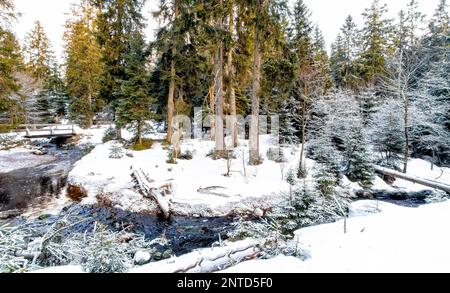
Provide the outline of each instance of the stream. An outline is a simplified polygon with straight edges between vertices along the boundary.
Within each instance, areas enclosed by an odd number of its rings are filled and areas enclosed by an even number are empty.
[[[6,165],[6,172],[0,172],[0,212],[14,210],[23,210],[31,206],[42,204],[60,196],[66,185],[68,174],[78,160],[82,158],[83,154],[81,148],[65,146],[56,142],[52,143],[45,141],[36,141],[32,143],[33,148],[43,151],[44,155],[35,155],[31,150],[17,153],[14,152],[0,155],[0,163],[5,167],[1,170],[5,170]]]
[[[181,255],[200,248],[210,247],[214,243],[227,238],[227,232],[230,231],[233,219],[221,218],[172,217],[169,221],[163,221],[155,216],[134,213],[118,209],[82,205],[68,201],[57,215],[46,214],[46,209],[52,201],[64,195],[67,183],[67,177],[76,162],[82,158],[83,150],[78,147],[69,147],[59,144],[44,142],[34,142],[33,146],[44,151],[45,155],[38,156],[29,151],[0,155],[0,166],[8,172],[0,173],[0,225],[7,222],[11,226],[19,226],[26,223],[44,234],[52,225],[61,220],[69,213],[74,222],[83,219],[81,223],[75,225],[66,231],[66,233],[83,233],[87,231],[92,231],[96,222],[101,223],[113,231],[120,231],[126,228],[128,232],[144,236],[148,241],[161,237],[166,239],[165,244],[154,248],[162,253],[169,251],[171,255]],[[25,211],[33,210],[37,217],[24,216]]]

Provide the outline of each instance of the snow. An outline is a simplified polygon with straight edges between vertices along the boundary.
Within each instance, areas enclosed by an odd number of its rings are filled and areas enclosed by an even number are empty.
[[[274,258],[266,260],[253,260],[242,263],[225,270],[219,272],[221,273],[258,273],[288,273],[300,271],[304,268],[304,262],[297,258],[280,255]]]
[[[384,190],[391,191],[395,190],[395,188],[389,185],[381,178],[375,175],[372,188],[374,190]]]
[[[195,157],[191,160],[178,160],[177,164],[167,164],[168,152],[161,144],[157,143],[149,150],[138,152],[132,152],[133,158],[125,156],[121,159],[109,159],[110,150],[115,141],[99,145],[88,155],[78,162],[69,175],[69,183],[83,186],[88,192],[89,197],[82,202],[86,204],[96,203],[95,196],[100,193],[109,195],[119,207],[138,212],[149,209],[150,202],[134,191],[130,170],[131,166],[141,169],[148,174],[150,179],[160,182],[171,182],[173,187],[172,202],[172,209],[179,214],[198,214],[204,216],[218,216],[225,215],[234,210],[251,211],[259,207],[269,207],[272,201],[280,197],[280,192],[287,192],[290,186],[282,178],[281,167],[278,163],[265,159],[261,166],[248,166],[248,154],[247,141],[241,141],[242,145],[236,152],[237,158],[233,160],[230,177],[224,176],[227,172],[227,163],[224,159],[214,160],[206,155],[214,149],[214,143],[210,141],[190,140],[182,142],[182,153],[190,149]],[[300,154],[298,148],[286,148],[284,152],[288,162],[284,168],[284,177],[290,169],[296,170]],[[261,141],[261,154],[264,156],[271,145],[269,136],[262,136]],[[207,194],[198,191],[205,188],[212,188],[211,193]],[[308,160],[308,166],[313,167],[313,162]],[[243,154],[245,167],[243,165]]]
[[[294,241],[298,241],[302,251],[308,251],[309,258],[302,262],[294,258],[279,257],[273,260],[261,260],[242,263],[226,271],[235,273],[244,272],[277,272],[306,273],[450,273],[450,235],[447,230],[450,222],[450,201],[413,208],[407,208],[381,202],[371,201],[358,201],[352,204],[351,217],[347,221],[347,233],[344,233],[344,223],[341,221],[331,224],[316,226],[298,230]]]
[[[80,273],[84,273],[81,266],[73,265],[66,265],[68,266],[63,266],[51,267],[39,270],[29,272],[32,273],[36,273],[41,274],[45,273],[46,274],[51,273],[56,274],[54,273],[61,274],[69,274]]]
[[[7,173],[17,169],[34,167],[41,164],[48,163],[55,160],[55,157],[49,155],[45,155],[39,156],[34,155],[30,149],[22,148],[16,148],[6,151],[0,151],[0,173]]]
[[[425,160],[419,159],[410,159],[408,163],[408,170],[407,175],[415,176],[420,178],[438,182],[446,184],[450,184],[450,168],[434,166],[433,170],[431,170],[431,164]],[[427,190],[432,188],[427,187],[404,180],[398,178],[392,186],[409,192]]]
[[[83,129],[76,126],[75,128],[75,132],[80,135],[81,135],[80,144],[92,144],[96,145],[98,144],[102,144],[102,140],[105,133],[110,127],[113,127],[110,125],[102,125],[100,126],[96,126],[89,129]]]

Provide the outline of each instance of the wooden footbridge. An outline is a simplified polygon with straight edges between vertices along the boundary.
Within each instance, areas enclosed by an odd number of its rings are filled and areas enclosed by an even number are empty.
[[[25,138],[68,138],[72,137],[76,135],[75,126],[74,124],[69,125],[59,124],[24,124],[18,126],[18,130],[22,132]]]

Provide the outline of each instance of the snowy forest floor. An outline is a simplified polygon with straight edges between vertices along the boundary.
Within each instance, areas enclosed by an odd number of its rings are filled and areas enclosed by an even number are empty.
[[[93,151],[77,163],[69,175],[69,183],[86,189],[88,197],[81,202],[87,204],[95,203],[100,195],[107,198],[114,207],[136,212],[149,212],[156,207],[151,200],[144,198],[134,190],[130,168],[141,169],[153,180],[159,182],[170,182],[172,186],[171,202],[173,212],[178,215],[211,216],[222,216],[237,214],[251,214],[258,210],[266,211],[289,196],[289,184],[285,181],[290,173],[296,173],[300,156],[300,146],[281,147],[282,152],[285,163],[278,163],[272,160],[279,146],[273,145],[271,136],[260,136],[260,152],[264,163],[258,166],[248,166],[248,141],[242,141],[234,153],[234,159],[228,161],[224,159],[215,160],[209,156],[214,149],[214,143],[206,140],[193,140],[183,141],[181,145],[182,154],[192,153],[192,160],[178,160],[176,164],[167,164],[169,150],[160,143],[155,143],[151,149],[139,152],[129,151],[120,159],[110,159],[110,155],[114,142],[101,143],[101,137],[106,128],[87,130],[81,142],[97,145]],[[429,162],[419,159],[410,159],[408,174],[444,183],[450,182],[450,169],[435,167],[432,171]],[[376,177],[372,190],[381,191],[391,191],[418,192],[432,189],[400,179],[396,180],[393,185],[388,185],[380,177]],[[308,176],[305,182],[312,182],[316,163],[307,158],[306,165]],[[358,183],[352,183],[344,177],[341,186],[355,192],[362,189]],[[163,134],[152,134],[150,138],[162,138]],[[123,130],[125,138],[131,139],[131,134]],[[229,176],[225,176],[228,172],[228,164],[230,168]]]
[[[270,148],[276,149],[271,145],[270,136],[261,136],[261,152],[264,162],[258,166],[248,166],[248,141],[241,141],[241,145],[234,153],[235,158],[230,160],[222,159],[215,160],[209,156],[214,149],[214,142],[197,140],[183,141],[181,147],[182,154],[192,153],[192,160],[179,159],[175,165],[167,163],[169,150],[160,143],[155,143],[151,149],[138,152],[127,152],[133,157],[125,156],[120,159],[113,159],[109,158],[114,141],[98,145],[92,152],[77,163],[69,175],[69,183],[86,189],[88,197],[81,202],[89,205],[96,201],[96,195],[105,195],[112,201],[114,206],[135,212],[148,211],[152,201],[144,198],[134,190],[130,168],[141,169],[153,180],[160,182],[169,182],[173,185],[171,199],[173,213],[181,215],[215,216],[225,216],[231,214],[253,213],[256,209],[267,210],[277,202],[283,194],[287,194],[290,185],[285,180],[289,172],[295,172],[300,156],[300,151],[298,147],[290,147],[282,150],[287,163],[277,163],[268,159],[266,155]],[[308,167],[313,168],[314,162],[308,161]],[[95,135],[91,139],[95,144]],[[227,177],[228,170],[227,165],[231,167]]]

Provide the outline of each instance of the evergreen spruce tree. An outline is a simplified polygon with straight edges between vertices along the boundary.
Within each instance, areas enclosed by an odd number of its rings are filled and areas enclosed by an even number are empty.
[[[301,106],[300,102],[292,96],[291,96],[281,104],[280,111],[280,139],[282,144],[286,144],[291,145],[300,143],[301,131],[301,120],[299,114],[301,111]]]
[[[450,102],[449,98],[450,90],[450,81],[447,74],[450,70],[450,59],[446,58],[443,62],[433,63],[432,68],[419,82],[418,88],[414,95],[411,107],[411,123],[409,129],[411,136],[411,144],[415,154],[421,156],[425,155],[432,158],[432,164],[440,163],[448,164],[450,160]]]
[[[66,30],[64,35],[65,45],[66,61],[65,59],[66,72],[65,76],[67,85],[67,91],[70,97],[70,117],[75,121],[88,128],[92,126],[95,113],[100,110],[103,105],[102,101],[99,97],[100,83],[100,79],[103,68],[101,60],[101,49],[96,39],[95,35],[97,32],[97,19],[96,10],[87,0],[83,0],[79,6],[74,6],[72,10],[72,18],[66,22]]]
[[[313,85],[314,89],[314,96],[318,96],[327,94],[328,90],[332,87],[332,82],[330,65],[330,61],[327,53],[325,47],[325,42],[324,38],[320,29],[316,26],[313,31],[312,38],[312,47],[313,59],[312,66],[315,73],[315,80]]]
[[[94,5],[98,10],[97,23],[97,39],[101,48],[102,56],[101,60],[103,64],[100,82],[99,97],[105,101],[115,112],[120,103],[121,94],[121,89],[120,80],[126,79],[125,66],[125,57],[128,53],[130,41],[134,31],[142,29],[144,25],[144,18],[141,12],[146,0],[91,0]],[[117,138],[121,138],[121,132],[119,127],[117,127]]]
[[[341,87],[345,89],[352,89],[356,90],[361,84],[359,73],[360,66],[358,62],[358,57],[360,53],[360,39],[359,32],[353,18],[349,15],[346,19],[344,24],[341,28],[341,32],[332,46],[331,64],[334,79],[337,87]]]
[[[432,17],[428,26],[428,31],[423,39],[422,43],[427,49],[427,54],[429,59],[430,67],[432,62],[437,62],[441,60],[446,56],[448,51],[448,47],[450,43],[449,24],[449,20],[448,5],[447,0],[440,0],[438,6],[435,11],[434,15]]]
[[[386,57],[390,51],[392,30],[391,19],[386,18],[387,8],[385,4],[381,5],[380,0],[373,0],[373,1],[370,7],[366,9],[363,15],[365,21],[364,26],[361,32],[362,44],[361,60],[359,61],[362,65],[361,72],[363,79],[367,85],[372,86],[377,85],[385,70],[386,62]]]
[[[324,42],[320,31],[311,24],[310,15],[309,10],[303,1],[300,0],[295,3],[292,18],[292,23],[290,39],[291,47],[294,54],[294,73],[293,90],[292,94],[294,98],[300,101],[301,106],[301,110],[299,114],[301,122],[301,150],[298,174],[299,179],[305,173],[304,154],[309,123],[312,101],[325,94],[332,84],[329,60],[324,48]]]
[[[11,21],[16,19],[17,13],[16,14],[15,9],[14,2],[11,0],[0,0],[0,26],[6,29],[7,27],[11,22]]]
[[[10,95],[18,90],[21,87],[13,74],[22,66],[22,59],[19,45],[13,33],[4,29],[5,28],[0,27],[0,113],[5,112],[13,108],[15,101],[10,98]]]
[[[374,177],[374,171],[373,167],[370,153],[368,150],[368,142],[364,136],[362,125],[359,126],[361,127],[357,127],[352,134],[352,137],[348,143],[347,141],[346,154],[347,165],[346,168],[346,175],[351,181],[355,181],[360,182],[363,187],[367,188],[371,187]]]
[[[261,93],[261,114],[270,115],[274,113],[278,114],[281,107],[286,106],[286,102],[291,98],[294,74],[294,70],[293,55],[291,50],[289,41],[286,37],[289,31],[289,12],[284,2],[278,1],[272,1],[271,4],[273,7],[268,19],[271,30],[265,34],[267,35],[264,41],[263,47]],[[289,111],[293,114],[293,110]]]
[[[335,41],[333,42],[331,46],[330,63],[330,67],[333,80],[336,87],[339,88],[343,87],[345,84],[345,77],[344,73],[345,73],[347,68],[346,65],[348,64],[347,55],[345,50],[344,41],[342,35],[338,34]]]
[[[152,117],[152,113],[151,109],[153,100],[149,93],[148,75],[147,68],[149,52],[141,32],[134,31],[130,43],[130,49],[128,53],[125,57],[125,70],[126,78],[120,81],[122,98],[119,101],[117,109],[117,118],[118,126],[122,127],[132,123],[135,134],[135,143],[142,146],[142,138],[146,121]]]
[[[50,108],[51,108],[52,122],[59,122],[60,119],[66,117],[69,100],[66,87],[60,73],[59,66],[57,63],[54,63],[50,69],[50,74],[45,81],[44,88],[44,94],[47,96],[51,103]]]
[[[53,52],[51,51],[51,47],[50,42],[40,22],[36,21],[33,29],[27,35],[25,39],[25,45],[24,52],[27,70],[38,82],[43,82],[49,76],[51,64],[53,60]]]
[[[400,101],[391,99],[376,107],[374,112],[371,117],[370,128],[370,134],[371,140],[374,145],[376,150],[380,153],[380,160],[375,163],[394,169],[398,169],[398,164],[400,161],[400,155],[403,151],[404,141],[403,130],[404,128],[402,114],[402,105]]]

